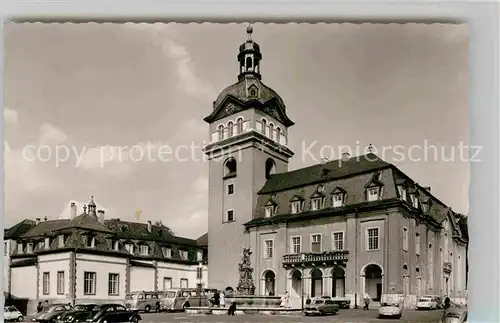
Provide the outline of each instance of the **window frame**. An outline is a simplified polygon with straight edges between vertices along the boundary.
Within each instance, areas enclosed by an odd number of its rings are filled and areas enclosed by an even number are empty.
[[[64,295],[65,293],[65,271],[57,271],[57,277],[56,275],[57,283],[57,295]],[[61,273],[62,275],[62,281],[61,278]]]
[[[345,247],[345,231],[343,230],[339,230],[341,231],[333,231],[332,234],[332,250],[337,251],[341,251],[346,250]],[[342,249],[338,249],[336,245],[335,235],[340,233],[341,234],[342,244]]]
[[[409,246],[409,231],[408,227],[404,226],[403,225],[402,232],[402,247],[403,251],[408,252]]]
[[[264,239],[264,259],[272,259],[274,256],[274,239]],[[270,247],[271,252],[269,255],[269,248],[267,244],[269,241],[271,244],[271,249]]]
[[[274,205],[266,205],[265,208],[265,217],[267,218],[271,217],[275,215],[276,206]]]
[[[119,296],[119,285],[120,277],[119,273],[115,273],[112,272],[108,273],[108,296]],[[114,282],[116,291],[113,291],[112,288],[112,278],[116,278],[116,281]]]
[[[96,288],[97,274],[96,272],[88,271],[84,271],[83,276],[83,295],[96,295]],[[89,274],[92,279],[91,281],[91,285],[88,285],[92,288],[91,289],[90,291],[86,291],[86,287],[87,287],[86,281],[90,280],[91,279],[86,279],[86,275]]]
[[[225,211],[224,222],[227,223],[233,222],[235,221],[234,210],[235,209],[228,209]],[[232,219],[230,221],[229,218],[229,214],[231,211],[231,215]]]
[[[295,235],[290,237],[290,253],[293,254],[298,254],[302,253],[302,236],[299,235]],[[297,251],[296,253],[294,247],[295,247],[294,240],[294,238],[298,238],[299,240],[299,245],[298,243],[299,249],[298,253]]]
[[[43,272],[42,275],[42,294],[45,295],[50,295],[50,272]]]
[[[370,202],[376,201],[380,200],[381,194],[381,192],[382,188],[378,186],[373,186],[375,187],[370,187],[366,189],[366,193],[367,201]],[[371,194],[371,190],[376,190],[377,193],[375,194]],[[374,196],[377,198],[373,199],[372,199],[370,198]]]
[[[296,201],[291,202],[291,214],[297,214],[301,212],[302,212],[303,208],[303,201],[298,200]]]
[[[317,211],[323,209],[323,197],[315,197],[311,199],[311,211]],[[317,201],[317,207],[315,207],[316,203]]]
[[[310,235],[310,247],[311,253],[321,253],[323,249],[323,244],[322,233],[314,233]],[[319,236],[319,251],[314,251],[313,249],[314,237],[316,237]],[[314,243],[318,243],[317,241]]]
[[[172,277],[170,277],[164,276],[163,279],[163,289],[164,291],[170,289],[174,288],[173,287]],[[170,287],[166,288],[165,284],[166,280],[168,283],[169,281]]]
[[[227,183],[226,190],[226,195],[234,195],[234,187],[235,187],[234,183],[229,183],[228,185]]]
[[[365,228],[365,251],[379,251],[380,249],[380,227],[376,226],[372,227],[369,227]],[[377,231],[377,248],[370,249],[370,239],[369,234],[370,230],[374,230],[375,228]]]
[[[345,205],[345,193],[336,193],[332,194],[332,207],[341,207]],[[337,202],[336,197],[340,197],[340,201],[338,201]]]
[[[421,236],[419,232],[418,231],[415,235],[415,252],[417,256],[420,256],[421,252]]]
[[[139,249],[140,255],[145,256],[149,256],[150,252],[150,250],[149,245],[143,244],[141,244]]]

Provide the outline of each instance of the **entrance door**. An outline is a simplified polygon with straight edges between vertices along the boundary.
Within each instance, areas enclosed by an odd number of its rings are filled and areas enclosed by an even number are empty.
[[[380,301],[381,300],[382,290],[382,284],[380,283],[379,282],[376,286],[376,297],[377,297],[376,301]]]

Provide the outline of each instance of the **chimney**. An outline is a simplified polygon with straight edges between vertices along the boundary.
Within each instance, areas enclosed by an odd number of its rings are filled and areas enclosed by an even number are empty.
[[[323,165],[327,163],[328,163],[329,159],[327,158],[321,158],[321,164]]]
[[[350,158],[350,154],[348,152],[344,152],[343,154],[342,152],[342,161],[345,162],[349,160]]]
[[[425,190],[429,192],[431,192],[431,187],[429,186],[423,188],[425,189]]]
[[[148,232],[152,232],[152,221],[148,220],[147,223],[147,228]]]
[[[36,225],[40,224],[40,220],[42,219],[39,218],[34,219],[36,220]]]
[[[103,210],[98,210],[98,221],[102,224],[104,224],[105,220],[105,211]]]
[[[70,211],[70,219],[74,219],[76,217],[77,211],[77,207],[75,202],[71,202]]]

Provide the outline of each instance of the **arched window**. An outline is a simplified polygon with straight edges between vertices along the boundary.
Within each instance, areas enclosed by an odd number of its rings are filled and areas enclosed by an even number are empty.
[[[252,59],[251,57],[247,57],[246,60],[246,69],[247,71],[251,71],[252,69]]]
[[[237,119],[236,122],[237,134],[241,134],[243,131],[243,117],[242,119],[241,117]]]
[[[266,119],[262,119],[262,131],[261,129],[262,134],[266,135],[267,129],[267,121]]]
[[[234,122],[230,121],[227,126],[228,128],[228,137],[232,137],[233,135],[233,123]]]
[[[276,140],[279,144],[281,141],[281,129],[282,128],[278,127],[276,129]]]
[[[223,125],[219,125],[217,129],[218,133],[218,136],[219,140],[223,140],[224,138],[224,127]]]
[[[271,175],[275,173],[276,169],[275,170],[276,166],[274,160],[270,158],[269,157],[266,161],[265,167],[265,171],[266,177],[267,178]]]
[[[237,166],[236,159],[232,157],[228,159],[227,159],[225,163],[224,164],[224,177],[232,177],[236,176],[237,170]]]
[[[275,135],[274,132],[274,125],[275,124],[271,123],[269,125],[269,137],[274,140]]]

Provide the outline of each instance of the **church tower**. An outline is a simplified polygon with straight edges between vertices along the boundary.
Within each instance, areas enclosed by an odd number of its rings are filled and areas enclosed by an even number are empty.
[[[288,130],[294,123],[288,118],[283,100],[277,93],[262,82],[260,63],[262,56],[259,45],[251,39],[253,30],[251,26],[247,27],[248,40],[241,45],[237,57],[239,64],[238,81],[222,91],[214,102],[212,113],[204,119],[209,124],[210,132],[209,142],[203,149],[209,160],[208,272],[208,287],[222,289],[230,287],[235,290],[239,280],[238,264],[241,260],[243,248],[249,248],[249,234],[245,232],[244,224],[253,218],[258,192],[264,185],[268,176],[287,171],[289,158],[293,156],[293,152],[287,147],[288,137]],[[254,281],[258,283],[259,273],[254,273]]]

